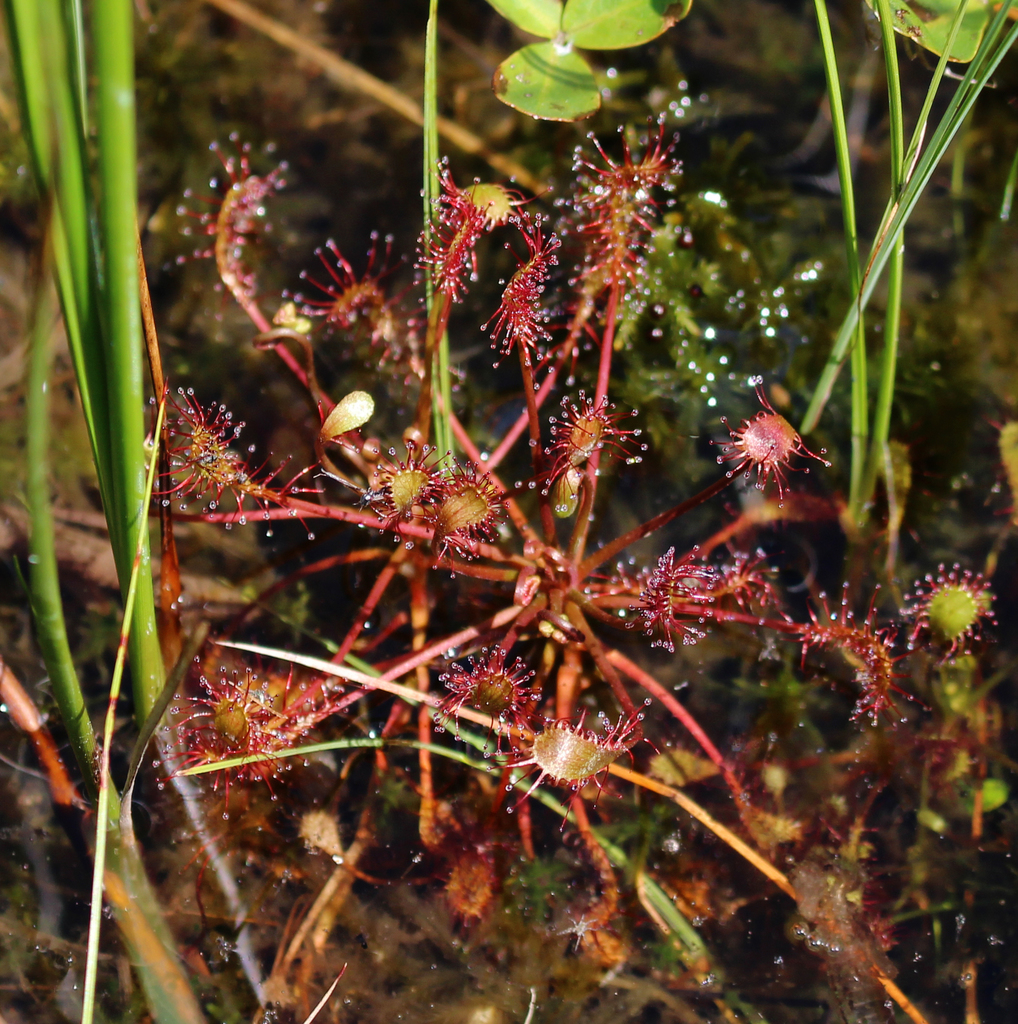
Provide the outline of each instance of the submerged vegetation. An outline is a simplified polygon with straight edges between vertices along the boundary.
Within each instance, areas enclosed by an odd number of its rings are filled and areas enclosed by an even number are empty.
[[[138,69],[142,170],[138,293],[116,294],[114,230],[95,216],[123,199],[134,223],[133,151],[109,155],[110,122],[99,116],[92,168],[87,82],[72,75],[66,96],[33,80],[29,7],[7,0],[8,42],[38,189],[34,201],[4,164],[6,252],[42,246],[28,283],[35,307],[10,313],[31,335],[23,446],[4,437],[0,460],[27,474],[25,492],[0,482],[11,540],[5,579],[31,597],[4,600],[0,642],[6,771],[3,1020],[50,1020],[102,1018],[169,1021],[706,1021],[987,1022],[1009,1019],[1015,1008],[1014,620],[1016,429],[1011,201],[1018,169],[1010,6],[962,31],[953,5],[920,22],[839,10],[835,48],[825,5],[806,6],[746,0],[655,13],[655,41],[600,72],[585,127],[522,119],[485,90],[508,67],[555,50],[552,3],[493,5],[550,42],[523,46],[496,14],[453,2],[386,23],[387,5],[275,5],[273,20],[236,0],[139,8]],[[419,129],[364,127],[390,99],[376,78],[334,107],[314,67],[341,81],[351,68],[284,25],[359,42],[366,65],[381,29],[425,82],[425,225],[419,233]],[[111,308],[140,310],[123,337],[150,361],[149,438],[111,409],[143,404],[141,374],[109,377]],[[47,136],[32,97],[80,127],[80,210]],[[605,46],[586,0],[569,0],[580,46]],[[50,366],[58,292],[71,356]],[[104,575],[81,552],[106,551],[100,509],[117,561]],[[889,100],[882,100],[867,32],[883,45]],[[109,194],[108,162],[130,169],[131,195]],[[115,698],[129,648],[132,724]],[[958,85],[935,56],[965,43]],[[437,96],[457,121],[435,118],[437,31],[445,38]],[[836,83],[858,64],[848,120]],[[79,865],[97,864],[90,908]],[[158,571],[147,577],[147,508]],[[180,148],[162,148],[168,124],[181,126]],[[118,923],[100,932],[102,892]],[[88,436],[71,436],[80,400]],[[438,159],[438,130],[457,146]]]

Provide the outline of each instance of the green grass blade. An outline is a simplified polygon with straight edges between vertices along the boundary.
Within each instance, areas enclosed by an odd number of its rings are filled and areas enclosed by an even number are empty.
[[[901,88],[897,54],[897,43],[889,0],[877,0],[886,73],[889,108],[890,127],[892,199],[896,201],[900,194],[904,178],[904,127]]]
[[[815,9],[825,68],[840,188],[850,294],[854,296],[858,293],[861,275],[850,147],[835,49],[825,0],[815,0]],[[861,491],[868,427],[868,373],[864,326],[860,321],[852,346],[851,438],[852,454],[850,477],[850,505],[854,506]]]
[[[134,91],[133,6],[130,0],[96,0],[92,10],[98,140],[99,221],[104,260],[100,282],[101,312],[105,337],[105,378],[111,452],[110,466],[112,506],[106,510],[122,591],[128,591],[134,550],[141,549],[137,595],[137,627],[132,631],[131,663],[137,721],[144,722],[163,688],[164,672],[157,631],[148,542],[148,506],[143,496],[145,483],[143,362],[136,242],[136,157]]]
[[[206,639],[210,628],[208,622],[201,622],[189,636],[183,646],[175,666],[168,676],[159,699],[143,724],[133,748],[124,785],[120,818],[120,832],[133,840],[134,835],[132,813],[133,792],[146,750],[158,727],[162,717],[173,700],[177,689],[183,682]]]
[[[145,540],[141,535],[135,553],[104,727],[96,818],[96,832],[89,929],[83,997],[82,1024],[91,1024],[94,1016],[99,943],[104,893],[108,897],[144,988],[152,1015],[159,1024],[206,1024],[173,950],[158,904],[150,888],[133,835],[120,832],[118,820],[121,809],[120,798],[110,779],[109,766],[116,707],[121,687],[129,634],[140,626],[135,600],[141,584],[140,570]],[[153,452],[145,483],[145,500],[150,498],[157,467],[157,452]],[[160,425],[166,409],[162,402],[157,419]],[[161,436],[158,424],[154,436]]]
[[[105,507],[111,499],[106,486],[109,459],[108,426],[103,411],[105,399],[102,386],[96,396],[90,382],[103,380],[104,372],[96,305],[89,191],[83,132],[69,79],[73,70],[60,7],[55,0],[4,0],[13,69],[18,88],[19,102],[39,194],[54,196],[51,217],[52,255],[71,353],[78,379],[80,396]]]
[[[434,204],[440,192],[440,183],[438,163],[440,156],[437,126],[437,20],[438,0],[429,0],[429,15],[426,29],[423,112],[424,117],[423,134],[423,217],[425,242],[431,241],[431,224],[435,209]],[[430,284],[430,269],[426,273]]]
[[[70,77],[73,83],[80,121],[80,131],[83,138],[88,138],[87,63],[83,13],[81,0],[64,0],[64,14],[66,22],[69,47]]]
[[[49,461],[50,426],[48,385],[52,335],[56,314],[55,303],[48,275],[43,274],[38,284],[31,334],[28,376],[26,384],[26,495],[30,520],[29,555],[29,591],[36,636],[65,729],[86,788],[94,798],[97,789],[94,771],[96,743],[69,645],[61,601],[50,498]]]
[[[954,43],[961,27],[968,4],[968,0],[959,0],[958,4],[947,35],[947,41],[930,82],[905,158],[906,173],[912,167],[924,139],[929,116],[948,64],[948,56],[953,50]]]
[[[869,442],[869,450],[859,453],[853,439],[852,492],[850,496],[850,509],[853,519],[860,524],[864,521],[868,505],[871,500],[882,453],[886,446],[891,404],[893,400],[896,373],[903,264],[901,238],[899,234],[896,255],[891,261],[888,300],[883,338],[883,353],[873,429]],[[899,69],[897,55],[897,41],[889,0],[877,0],[888,93],[891,151],[891,203],[898,202],[905,183],[904,123]]]
[[[129,636],[132,630],[135,602],[140,580],[140,569],[144,548],[144,535],[140,533],[134,558],[132,571],[129,582],[116,660],[112,678],[104,725],[99,771],[99,790],[96,811],[96,830],[89,924],[83,997],[82,1024],[92,1024],[94,1013],[99,941],[101,926],[107,843],[110,819],[111,793],[117,795],[110,778],[110,760],[116,709],[120,694]],[[145,486],[146,508],[153,488],[158,460],[153,450]],[[154,435],[157,445],[165,412],[165,400],[160,405]],[[114,811],[114,821],[119,810],[119,804]]]
[[[1002,222],[1009,222],[1014,199],[1016,184],[1018,180],[1018,150],[1017,148],[1011,163],[1006,180],[998,219]]]
[[[888,274],[888,289],[885,319],[881,371],[862,499],[863,503],[871,501],[877,477],[883,464],[888,440],[896,377],[896,367],[899,343],[900,316],[904,270],[904,249],[902,237],[900,233],[893,245]]]
[[[437,46],[438,0],[429,0],[429,12],[425,40],[425,70],[423,116],[424,164],[423,168],[424,224],[425,247],[430,241],[435,204],[440,192],[439,163],[440,156],[437,121]],[[452,388],[449,358],[449,341],[447,332],[443,332],[435,347],[435,361],[433,384],[441,396],[441,403],[432,402],[432,410],[436,447],[441,454],[452,450],[453,442],[450,417]],[[429,270],[426,274],[426,304],[429,318],[434,300],[432,277]]]
[[[809,407],[800,428],[805,434],[813,430],[825,406],[852,341],[854,333],[892,251],[891,240],[895,238],[906,224],[925,188],[962,123],[995,70],[1018,37],[1018,24],[1011,27],[1001,40],[999,30],[1014,0],[1005,0],[975,59],[969,67],[938,127],[903,190],[897,207],[892,207],[870,258],[857,299],[849,307],[835,341],[831,355],[816,387]]]

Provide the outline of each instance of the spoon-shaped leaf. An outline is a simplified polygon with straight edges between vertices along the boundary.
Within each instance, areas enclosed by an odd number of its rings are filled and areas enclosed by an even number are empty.
[[[619,49],[643,44],[660,35],[689,12],[692,0],[580,0],[568,0],[562,20],[562,29],[566,38],[576,46],[594,49]]]
[[[505,18],[524,31],[543,38],[553,38],[559,34],[562,15],[562,0],[489,0],[490,4]]]
[[[498,98],[511,107],[541,119],[564,121],[578,120],[591,115],[600,106],[600,94],[592,72],[585,60],[571,49],[551,42],[527,46],[513,54],[498,67],[493,78],[493,87]]]
[[[944,52],[953,18],[958,6],[958,0],[922,0],[922,4],[914,0],[890,0],[895,30],[938,56]],[[975,55],[994,10],[993,5],[989,0],[968,0],[959,30],[949,55],[950,60],[963,63],[970,62]],[[876,10],[876,0],[866,0],[870,7]]]

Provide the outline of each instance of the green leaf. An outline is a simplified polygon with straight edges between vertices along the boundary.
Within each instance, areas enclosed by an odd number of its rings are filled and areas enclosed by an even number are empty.
[[[540,119],[564,121],[578,120],[591,115],[600,107],[600,95],[592,71],[583,58],[573,51],[551,42],[529,45],[514,53],[499,66],[493,77],[493,88],[498,98],[509,106]]]
[[[983,797],[983,810],[987,813],[999,808],[1006,803],[1009,797],[1009,787],[1005,781],[994,778],[988,778],[983,781],[982,789]]]
[[[562,17],[562,0],[487,0],[491,5],[504,17],[522,30],[536,36],[551,39],[559,34]]]
[[[894,29],[899,33],[906,36],[922,47],[939,56],[944,52],[952,20],[958,6],[958,0],[925,0],[921,3],[901,0],[890,0],[894,21]],[[979,46],[986,28],[993,14],[993,7],[989,0],[968,0],[959,30],[949,57],[953,61],[966,63],[972,60]],[[876,9],[875,0],[866,0],[870,7]]]
[[[994,778],[987,778],[982,782],[983,812],[989,813],[1003,806],[1009,798],[1009,785],[1002,780]],[[963,793],[963,804],[967,812],[971,814],[974,806],[973,791],[969,789]]]
[[[562,29],[567,39],[577,46],[594,49],[617,49],[640,45],[660,35],[689,12],[692,0],[580,0],[568,0],[562,20]]]

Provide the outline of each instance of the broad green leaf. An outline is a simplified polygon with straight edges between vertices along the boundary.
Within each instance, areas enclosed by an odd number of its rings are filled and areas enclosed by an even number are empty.
[[[562,0],[487,0],[491,5],[505,18],[524,31],[537,36],[550,39],[559,34],[562,16]]]
[[[890,0],[895,30],[938,56],[943,53],[951,23],[958,6],[958,0],[924,0],[920,3],[913,0],[907,3],[903,0]],[[979,46],[986,28],[994,12],[993,5],[989,0],[968,0],[966,8],[950,57],[952,61],[966,63],[972,60]],[[877,6],[875,0],[866,0],[870,7],[876,11]]]
[[[615,49],[631,47],[645,43],[661,34],[688,13],[693,0],[587,0],[568,0],[562,20],[562,28],[567,39],[579,47],[595,49]]]
[[[600,94],[591,70],[583,58],[572,50],[551,42],[529,45],[514,53],[499,66],[493,77],[493,88],[498,98],[511,107],[540,119],[566,121],[578,120],[591,115],[600,106]]]

